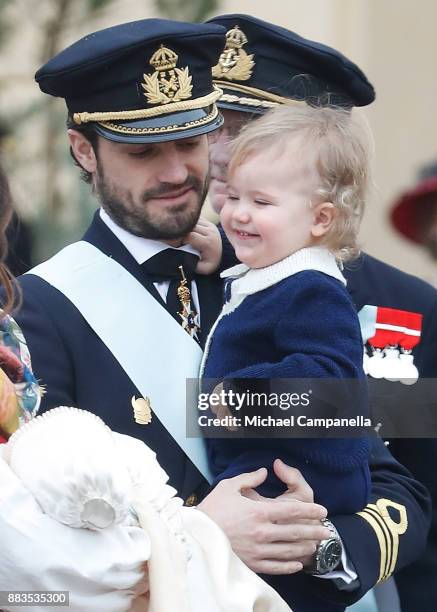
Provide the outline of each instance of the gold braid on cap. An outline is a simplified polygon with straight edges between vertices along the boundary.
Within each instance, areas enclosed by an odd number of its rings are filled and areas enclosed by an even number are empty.
[[[233,91],[245,94],[259,96],[259,98],[242,98],[238,96],[230,94],[223,94],[220,101],[238,102],[242,104],[246,104],[256,106],[272,107],[280,104],[283,105],[306,104],[305,100],[296,100],[278,95],[261,89],[239,84],[232,84],[219,80],[214,80],[215,85]],[[246,102],[239,102],[244,99]]]
[[[204,117],[196,120],[189,121],[179,125],[177,124],[164,126],[139,128],[121,124],[117,124],[109,121],[105,122],[97,122],[103,127],[111,131],[125,134],[136,135],[150,135],[171,133],[198,127],[205,125],[213,121],[219,115],[218,110],[216,105],[214,104],[210,113]]]
[[[79,125],[83,123],[94,122],[117,121],[128,121],[151,118],[181,111],[192,110],[202,108],[210,105],[217,101],[223,93],[218,87],[214,86],[214,91],[204,96],[194,99],[172,102],[162,106],[144,109],[121,111],[99,112],[82,112],[73,114],[73,121]]]
[[[236,95],[228,94],[224,94],[220,99],[221,102],[237,103],[243,105],[248,106],[268,108],[273,108],[279,106],[279,103],[266,101],[261,100],[253,98],[241,97]]]

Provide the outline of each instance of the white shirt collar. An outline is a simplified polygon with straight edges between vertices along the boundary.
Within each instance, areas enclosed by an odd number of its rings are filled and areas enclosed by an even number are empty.
[[[315,270],[326,274],[338,280],[346,286],[346,281],[339,268],[333,253],[326,248],[322,247],[310,247],[301,249],[282,260],[264,268],[252,269],[242,263],[221,273],[221,278],[235,278],[232,287],[232,294],[249,295],[267,288],[292,275],[307,270]]]
[[[99,213],[101,219],[105,224],[120,241],[140,265],[156,254],[166,249],[175,248],[160,241],[143,238],[132,234],[115,223],[103,208],[100,208]],[[199,252],[190,245],[182,245],[180,249],[199,256]]]

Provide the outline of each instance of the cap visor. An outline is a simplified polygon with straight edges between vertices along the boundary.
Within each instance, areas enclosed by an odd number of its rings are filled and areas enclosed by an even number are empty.
[[[103,137],[114,142],[135,143],[162,142],[188,138],[208,133],[220,127],[223,123],[223,118],[214,104],[206,108],[197,109],[158,116],[154,118],[143,119],[132,121],[111,121],[95,123],[95,131]]]
[[[269,110],[268,108],[256,107],[241,103],[237,102],[221,102],[219,101],[217,105],[220,109],[237,111],[240,112],[255,114],[265,114]]]

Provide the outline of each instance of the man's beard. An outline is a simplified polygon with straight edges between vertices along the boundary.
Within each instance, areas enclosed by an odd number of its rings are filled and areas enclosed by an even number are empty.
[[[184,183],[176,185],[169,183],[161,183],[159,187],[145,191],[142,195],[140,203],[134,201],[130,192],[118,190],[106,180],[102,168],[98,166],[98,171],[96,175],[95,190],[103,208],[118,226],[135,235],[153,240],[171,240],[181,238],[188,234],[195,226],[199,218],[202,206],[207,194],[209,186],[209,173],[203,183],[196,177],[190,174]],[[191,186],[198,198],[197,206],[188,208],[185,202],[173,207],[170,212],[163,209],[161,218],[153,218],[147,205],[149,200],[156,197],[164,196],[177,190],[182,190]],[[186,197],[192,197],[192,193]]]

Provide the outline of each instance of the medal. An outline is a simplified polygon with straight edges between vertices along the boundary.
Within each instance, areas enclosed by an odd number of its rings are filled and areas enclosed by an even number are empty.
[[[381,348],[376,347],[372,347],[373,353],[368,359],[367,366],[367,374],[373,378],[379,379],[384,377],[384,366],[383,362],[384,360],[384,356]]]
[[[383,370],[384,374],[383,378],[389,381],[395,382],[400,380],[401,373],[400,372],[399,354],[400,352],[397,347],[397,345],[391,345],[384,348],[384,365]]]
[[[413,362],[413,356],[410,351],[403,351],[400,355],[400,365],[401,363],[400,372],[400,382],[405,385],[412,385],[416,383],[419,377],[419,373],[417,368]]]
[[[199,315],[191,303],[191,293],[188,287],[188,282],[185,276],[184,271],[182,266],[179,266],[182,278],[182,279],[177,290],[178,297],[182,306],[182,310],[177,314],[181,319],[182,328],[194,339],[199,343],[198,333],[200,330],[200,326]]]
[[[389,381],[399,381],[405,384],[413,384],[418,381],[419,374],[414,362],[412,351],[413,347],[417,345],[420,340],[422,320],[422,315],[405,311],[390,308],[369,306],[364,306],[359,315],[363,338],[369,345],[372,351],[372,355],[366,359],[365,370],[368,375],[374,378],[383,378]]]
[[[391,309],[381,307],[377,307],[374,323],[374,335],[368,338],[368,343],[372,350],[373,354],[369,361],[368,368],[369,375],[374,378],[392,380],[399,380],[397,372],[398,370],[398,358],[399,352],[397,349],[398,342],[402,335],[404,328],[400,325],[401,311],[395,311]]]
[[[404,334],[400,341],[401,353],[399,357],[401,365],[401,370],[400,383],[407,385],[412,385],[416,383],[419,377],[419,373],[417,368],[414,363],[414,357],[412,353],[413,348],[420,342],[423,316],[421,314],[409,312],[405,312],[405,323]]]

